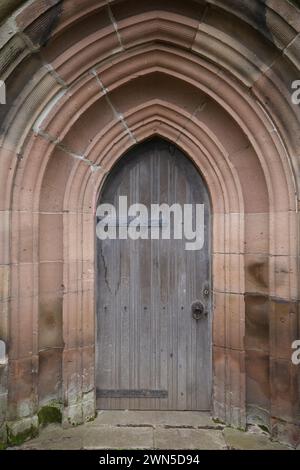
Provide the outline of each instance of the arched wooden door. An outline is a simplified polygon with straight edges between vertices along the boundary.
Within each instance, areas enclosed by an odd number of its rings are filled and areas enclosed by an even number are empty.
[[[119,196],[128,196],[128,206],[135,203],[144,204],[150,210],[152,204],[194,204],[204,204],[204,245],[201,250],[194,251],[186,250],[186,239],[121,239],[97,240],[97,336],[96,367],[97,409],[209,410],[211,401],[211,284],[210,280],[211,246],[210,236],[211,216],[210,202],[206,184],[190,160],[175,146],[159,138],[155,138],[139,145],[123,157],[115,167],[106,181],[99,199],[99,204],[109,203],[118,208]],[[154,220],[150,215],[141,225],[145,231],[151,230],[151,226],[164,226],[164,219]],[[129,215],[127,220],[110,218],[111,224],[125,229],[132,219]]]

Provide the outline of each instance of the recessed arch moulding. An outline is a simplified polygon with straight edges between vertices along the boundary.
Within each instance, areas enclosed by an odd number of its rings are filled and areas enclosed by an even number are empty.
[[[113,166],[127,150],[156,134],[174,143],[190,157],[205,177],[211,195],[213,212],[213,416],[228,424],[244,428],[247,423],[265,424],[274,436],[293,445],[299,444],[299,368],[291,362],[291,343],[299,337],[299,237],[299,107],[291,103],[291,83],[299,77],[300,12],[289,1],[244,2],[240,0],[223,1],[149,2],[74,0],[43,2],[33,0],[23,4],[3,21],[1,29],[1,55],[2,76],[7,86],[7,104],[1,106],[0,191],[0,238],[1,305],[0,340],[6,343],[8,361],[0,365],[1,432],[4,437],[7,426],[13,432],[37,426],[37,412],[52,403],[61,408],[64,425],[83,422],[95,415],[95,287],[95,219],[96,203],[102,184]]]

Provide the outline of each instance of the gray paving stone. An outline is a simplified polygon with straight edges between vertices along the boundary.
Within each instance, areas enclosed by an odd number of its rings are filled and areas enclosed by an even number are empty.
[[[191,429],[166,429],[156,428],[154,436],[155,449],[179,449],[202,450],[212,450],[225,449],[226,447],[224,439],[221,431],[204,429],[197,430]]]
[[[83,441],[81,437],[63,437],[60,439],[38,440],[34,442],[27,443],[22,446],[22,450],[79,450],[83,449]]]
[[[40,431],[40,433],[38,437],[23,444],[21,449],[28,450],[41,450],[45,449],[58,450],[75,450],[83,448],[83,431],[82,427],[71,428],[65,429],[58,425],[49,425]]]
[[[286,450],[290,448],[276,442],[271,441],[266,435],[255,433],[244,432],[229,428],[224,428],[224,437],[227,445],[229,449],[244,450]]]
[[[109,425],[117,425],[136,426],[140,425],[149,426],[159,426],[182,427],[208,427],[216,428],[221,427],[213,421],[209,413],[204,412],[176,411],[172,412],[164,411],[99,411],[97,417],[93,422],[89,423],[89,426]]]
[[[144,428],[140,427],[136,428],[129,427],[103,426],[84,428],[83,445],[85,449],[152,449],[154,444],[153,437],[153,428]]]
[[[96,420],[90,423],[72,428],[64,429],[59,425],[52,424],[41,430],[38,437],[14,449],[51,449],[56,450],[71,449],[179,449],[202,450],[217,449],[270,450],[274,449],[279,450],[289,449],[288,447],[271,441],[267,435],[251,430],[251,432],[244,432],[228,428],[219,431],[217,424],[213,423],[208,413],[186,412],[162,412],[106,411],[99,414]]]

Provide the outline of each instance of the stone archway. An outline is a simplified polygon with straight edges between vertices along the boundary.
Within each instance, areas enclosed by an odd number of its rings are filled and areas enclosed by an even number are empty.
[[[288,2],[269,5],[256,1],[247,6],[241,1],[147,2],[147,6],[123,1],[108,2],[66,0],[62,2],[26,2],[3,26],[3,50],[11,51],[3,63],[3,74],[7,83],[8,105],[1,109],[3,116],[1,140],[1,271],[3,279],[1,337],[7,344],[8,364],[3,367],[3,392],[0,397],[7,405],[6,421],[36,426],[38,409],[53,403],[60,407],[65,423],[79,423],[92,416],[95,410],[94,349],[94,215],[101,181],[124,152],[148,137],[158,135],[175,143],[199,166],[210,188],[214,213],[213,228],[214,326],[213,339],[213,414],[217,418],[239,428],[255,420],[268,426],[274,435],[295,444],[299,439],[298,369],[290,362],[290,345],[299,335],[298,304],[298,219],[299,107],[292,105],[290,94],[291,84],[298,76],[299,11]]]

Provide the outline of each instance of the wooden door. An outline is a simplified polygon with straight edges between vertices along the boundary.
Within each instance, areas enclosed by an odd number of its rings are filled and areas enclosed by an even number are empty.
[[[152,204],[200,204],[204,204],[204,245],[201,250],[191,251],[186,249],[186,239],[171,239],[117,239],[97,240],[97,334],[96,365],[97,409],[209,410],[211,401],[211,296],[210,267],[211,259],[210,230],[211,216],[209,195],[205,182],[191,161],[176,147],[164,140],[156,138],[139,145],[123,157],[115,167],[106,181],[99,199],[99,204],[109,203],[118,208],[119,196],[128,196],[128,206],[135,203],[144,204],[150,210]],[[154,221],[150,215],[145,224],[150,229],[153,224],[163,225],[164,220]],[[129,224],[130,216],[127,221],[116,219],[116,226]]]

